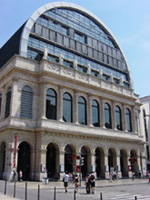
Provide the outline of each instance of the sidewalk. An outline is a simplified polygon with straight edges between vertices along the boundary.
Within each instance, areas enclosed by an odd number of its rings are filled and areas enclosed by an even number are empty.
[[[118,185],[121,186],[129,185],[142,184],[146,184],[148,183],[148,179],[135,179],[133,182],[132,179],[119,179],[121,180],[116,181],[118,180],[113,181],[110,184],[109,180],[97,180],[96,183],[96,187],[114,187]],[[45,186],[43,182],[27,182],[28,186],[31,189],[39,188],[38,187],[39,184],[41,186],[39,187],[44,189],[49,188],[54,189],[54,187],[59,188],[64,188],[63,183],[62,181],[57,181],[55,182],[50,182],[46,185]],[[19,200],[19,199],[7,196],[2,193],[0,193],[0,199],[5,200]],[[20,186],[18,187],[23,187],[25,186],[25,182],[18,182],[16,183]],[[74,188],[74,184],[69,184],[69,188]],[[4,181],[2,179],[0,182],[0,185],[4,185]],[[85,187],[85,186],[84,182],[81,182],[81,187]],[[13,183],[9,182],[7,183],[13,185]]]

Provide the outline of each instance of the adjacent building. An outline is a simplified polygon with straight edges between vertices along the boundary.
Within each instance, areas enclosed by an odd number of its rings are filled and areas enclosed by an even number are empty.
[[[146,166],[145,171],[150,172],[150,96],[146,96],[141,98],[140,99],[141,104],[142,102],[141,111],[141,131],[142,131],[145,143],[145,164]]]
[[[134,92],[130,70],[123,51],[115,38],[108,28],[103,24],[99,18],[87,10],[75,4],[63,2],[55,2],[44,5],[34,12],[31,16],[9,40],[4,45],[0,50],[0,160],[0,177],[6,179],[11,179],[12,169],[22,170],[23,174],[23,179],[41,180],[46,170],[49,178],[60,178],[65,170],[72,173],[81,170],[83,178],[88,173],[93,171],[98,178],[108,178],[110,171],[117,170],[120,177],[131,177],[132,171],[138,174],[139,169],[143,170],[145,161],[144,146],[142,133],[140,129],[140,108],[141,104],[138,96]],[[82,164],[78,170],[81,160]]]

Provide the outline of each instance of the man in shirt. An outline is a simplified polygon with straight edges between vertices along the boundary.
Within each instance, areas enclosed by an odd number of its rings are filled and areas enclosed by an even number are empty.
[[[63,177],[64,184],[65,192],[67,193],[68,186],[69,178],[68,172],[66,171]]]

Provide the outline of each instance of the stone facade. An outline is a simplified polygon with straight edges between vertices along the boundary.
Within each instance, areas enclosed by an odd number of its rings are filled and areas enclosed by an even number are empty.
[[[96,77],[80,72],[75,69],[69,69],[63,65],[51,63],[50,61],[44,59],[39,63],[19,56],[15,56],[1,69],[0,78],[0,91],[3,97],[2,100],[2,107],[0,127],[0,141],[2,147],[3,141],[5,144],[5,165],[1,177],[9,179],[13,168],[14,150],[14,136],[17,136],[17,153],[19,150],[19,145],[23,142],[29,143],[30,149],[30,174],[32,180],[41,180],[43,174],[41,171],[41,165],[46,163],[46,154],[48,145],[52,143],[56,150],[56,167],[55,176],[61,175],[60,166],[65,165],[65,147],[69,144],[72,149],[74,155],[81,155],[81,148],[84,146],[87,152],[87,172],[90,173],[95,165],[95,152],[98,147],[101,153],[101,176],[107,178],[109,177],[108,166],[108,151],[110,148],[114,152],[113,163],[114,168],[118,169],[119,176],[122,178],[120,152],[122,149],[124,153],[124,173],[128,176],[132,176],[128,168],[130,164],[131,151],[134,150],[136,159],[135,166],[135,172],[138,173],[138,167],[143,165],[144,159],[144,151],[143,138],[141,134],[140,127],[136,128],[134,114],[137,113],[139,123],[140,104],[137,96],[133,93],[133,89],[128,89],[123,87]],[[33,91],[33,119],[24,119],[20,118],[21,91],[24,85],[27,85],[31,87]],[[46,119],[45,115],[46,101],[46,90],[49,88],[54,88],[58,95],[57,120]],[[123,131],[116,130],[115,125],[114,105],[119,105],[123,114],[125,108],[128,107],[132,113],[132,123],[133,131],[129,133],[126,129],[125,120],[125,114],[122,115],[123,121]],[[73,98],[73,123],[65,123],[62,118],[62,94],[69,91]],[[88,125],[82,125],[78,123],[77,97],[83,95],[87,102],[88,115],[87,116]],[[100,127],[93,127],[91,119],[91,99],[96,99],[100,105]],[[104,125],[104,102],[109,102],[112,110],[112,129],[106,129]],[[4,111],[6,99],[5,95],[7,90],[10,86],[12,89],[12,93],[10,115],[7,119],[4,118]],[[17,167],[18,157],[16,152],[15,167]]]

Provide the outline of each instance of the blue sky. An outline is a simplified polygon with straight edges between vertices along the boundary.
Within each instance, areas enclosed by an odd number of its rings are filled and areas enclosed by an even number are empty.
[[[117,40],[124,52],[129,65],[133,80],[135,93],[140,95],[140,97],[146,96],[150,95],[150,0],[72,0],[68,1],[66,2],[71,2],[81,6],[92,12],[94,14],[106,25],[113,34]],[[36,10],[45,4],[56,1],[46,0],[0,0],[0,48],[15,32],[32,14]]]

